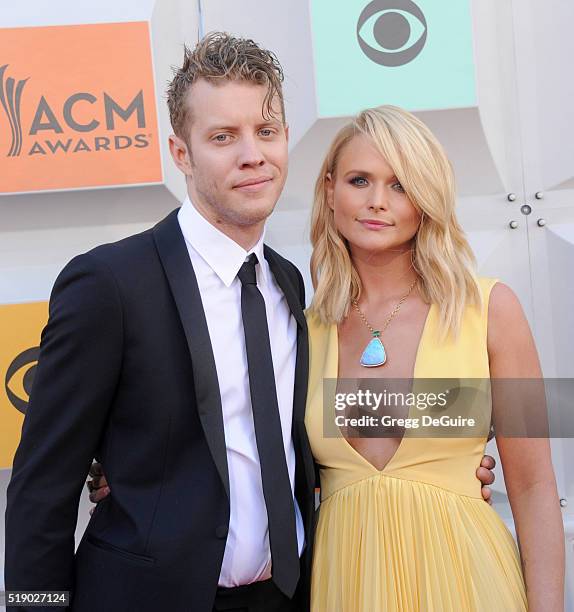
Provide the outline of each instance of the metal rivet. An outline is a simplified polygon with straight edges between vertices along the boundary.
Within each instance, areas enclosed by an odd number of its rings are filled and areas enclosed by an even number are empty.
[[[513,202],[515,201],[517,197],[515,193],[509,193],[507,196],[508,201]]]
[[[529,215],[532,211],[531,205],[525,204],[523,206],[522,204],[520,211],[521,209],[522,214],[527,215]]]
[[[535,198],[538,200],[542,200],[544,196],[544,193],[541,191],[537,192],[536,191]]]
[[[541,218],[537,220],[537,225],[540,227],[544,227],[546,224],[546,220],[542,218]]]
[[[511,220],[509,223],[509,227],[512,229],[514,229],[518,228],[519,224],[516,220]]]
[[[561,498],[560,501],[560,506],[563,508],[567,507],[568,503],[567,499],[563,498]]]

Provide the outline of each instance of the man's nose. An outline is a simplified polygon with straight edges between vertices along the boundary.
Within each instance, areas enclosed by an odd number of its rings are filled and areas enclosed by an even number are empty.
[[[242,167],[246,166],[253,167],[260,166],[265,163],[265,159],[258,144],[254,138],[245,138],[242,143],[242,146],[240,151],[239,164]]]

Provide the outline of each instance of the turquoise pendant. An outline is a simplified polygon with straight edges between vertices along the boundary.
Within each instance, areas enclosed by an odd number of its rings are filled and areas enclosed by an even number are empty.
[[[386,361],[386,352],[383,344],[380,338],[380,332],[378,331],[373,332],[373,337],[368,344],[362,354],[360,364],[365,367],[375,367],[383,365]]]

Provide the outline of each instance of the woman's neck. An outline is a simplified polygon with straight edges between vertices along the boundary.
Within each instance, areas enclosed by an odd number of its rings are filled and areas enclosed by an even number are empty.
[[[400,250],[384,251],[376,254],[360,252],[352,253],[353,264],[361,280],[362,289],[360,302],[364,304],[369,304],[375,307],[389,301],[401,298],[418,277],[412,262],[412,253],[410,247]]]

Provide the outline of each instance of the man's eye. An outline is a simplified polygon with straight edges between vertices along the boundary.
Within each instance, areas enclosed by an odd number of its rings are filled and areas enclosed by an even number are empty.
[[[260,132],[261,135],[266,136],[264,137],[270,136],[274,133],[273,132],[271,129],[267,128],[266,129],[262,129]]]
[[[228,136],[227,134],[219,134],[215,136],[214,139],[217,142],[224,142],[227,140]]]

